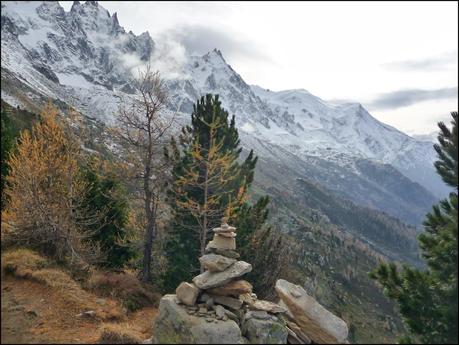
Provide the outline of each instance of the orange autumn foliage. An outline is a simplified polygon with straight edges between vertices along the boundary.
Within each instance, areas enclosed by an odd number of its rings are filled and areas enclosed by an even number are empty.
[[[13,227],[9,235],[13,237],[16,243],[29,247],[36,248],[58,259],[69,259],[73,261],[84,262],[96,252],[95,248],[90,248],[84,242],[85,235],[83,228],[95,219],[83,210],[82,199],[87,186],[80,176],[77,161],[80,154],[80,146],[78,142],[70,138],[66,133],[63,125],[57,121],[58,111],[50,103],[41,112],[41,120],[35,123],[31,131],[25,130],[21,133],[17,149],[9,158],[10,173],[7,179],[6,193],[10,199],[5,213],[6,217],[5,221]]]

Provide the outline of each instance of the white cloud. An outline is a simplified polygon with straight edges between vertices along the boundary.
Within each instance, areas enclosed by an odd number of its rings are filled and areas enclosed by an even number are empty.
[[[408,89],[432,90],[457,87],[458,66],[457,62],[458,40],[458,2],[196,2],[116,2],[108,1],[101,4],[112,13],[116,11],[121,25],[137,34],[148,30],[156,44],[162,46],[158,57],[166,57],[164,62],[154,61],[170,76],[174,75],[173,69],[183,63],[184,49],[214,47],[221,50],[229,64],[250,84],[256,84],[274,90],[304,88],[324,99],[351,99],[362,102],[392,91]],[[414,128],[417,121],[434,122],[437,113],[448,114],[454,102],[434,102],[438,108],[420,112],[418,107],[411,106],[399,109],[405,115],[396,120],[387,111],[375,110],[371,113],[379,119],[403,130]],[[169,34],[181,29],[195,30],[185,35],[185,41],[180,43],[180,38]],[[445,64],[438,60],[447,52],[456,52],[456,59]],[[64,5],[67,10],[72,6],[70,2]]]

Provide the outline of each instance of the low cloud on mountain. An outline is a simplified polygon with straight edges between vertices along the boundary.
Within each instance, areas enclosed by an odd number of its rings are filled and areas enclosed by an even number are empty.
[[[457,64],[458,55],[457,51],[451,51],[446,53],[429,58],[413,60],[409,60],[395,61],[383,64],[381,65],[385,68],[391,70],[412,72],[410,71],[424,71],[428,72],[433,71],[444,70]]]
[[[420,102],[432,100],[457,99],[458,97],[458,87],[449,87],[431,90],[411,89],[400,90],[382,94],[379,95],[365,105],[371,110],[380,110],[395,109],[412,105]]]
[[[254,43],[244,39],[236,37],[228,32],[207,26],[195,24],[183,25],[175,29],[165,32],[166,37],[170,38],[184,46],[189,53],[204,54],[216,48],[222,51],[225,56],[230,59],[236,57],[240,57],[252,59],[266,59],[270,60],[270,57],[261,50]]]

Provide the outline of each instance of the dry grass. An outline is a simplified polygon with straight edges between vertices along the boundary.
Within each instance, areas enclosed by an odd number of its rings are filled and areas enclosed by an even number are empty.
[[[95,272],[89,280],[89,287],[95,292],[100,295],[113,297],[121,301],[122,304],[130,311],[134,311],[144,307],[157,305],[160,297],[158,294],[145,288],[135,275],[129,272],[117,273],[108,272],[102,273]]]
[[[2,256],[2,260],[1,265],[2,269],[5,273],[13,275],[20,278],[26,278],[34,272],[45,267],[49,264],[47,260],[33,251],[26,249],[17,249],[6,252]]]
[[[136,332],[125,326],[117,324],[106,324],[101,327],[101,334],[98,343],[103,344],[141,344],[143,339]]]
[[[157,309],[151,306],[126,314],[122,307],[122,300],[132,310],[144,305],[154,305],[159,296],[145,288],[133,273],[115,274],[92,272],[92,283],[95,294],[82,288],[62,267],[30,250],[22,249],[10,249],[2,254],[1,272],[6,274],[2,279],[2,314],[5,300],[10,301],[4,305],[8,314],[8,331],[4,338],[2,333],[2,343],[21,343],[25,340],[35,343],[114,343],[138,343],[152,336],[152,323],[157,314]],[[30,317],[25,311],[34,309],[38,314],[31,324],[26,322]],[[18,304],[26,308],[21,312],[11,312],[7,309]],[[88,310],[94,311],[94,317],[76,316]],[[106,295],[102,300],[99,295]],[[2,317],[2,330],[4,321]]]
[[[67,273],[55,268],[49,268],[51,265],[49,261],[33,251],[26,249],[18,249],[9,251],[2,255],[2,272],[13,276],[17,278],[33,280],[37,282],[62,293],[67,298],[69,303],[76,305],[88,305],[88,295]]]

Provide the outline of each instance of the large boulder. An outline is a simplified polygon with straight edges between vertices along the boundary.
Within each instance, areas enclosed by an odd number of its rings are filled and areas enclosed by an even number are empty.
[[[242,331],[244,335],[249,341],[252,344],[287,344],[288,331],[287,330],[284,323],[274,316],[270,315],[264,311],[259,311],[257,312],[247,312],[245,315],[242,327]]]
[[[204,290],[220,286],[225,284],[231,281],[232,279],[237,278],[251,271],[252,267],[249,263],[242,261],[238,261],[222,272],[213,272],[207,271],[193,278],[194,284],[199,288]]]
[[[276,283],[275,288],[279,296],[289,311],[289,315],[293,316],[295,322],[308,337],[315,343],[345,343],[348,335],[348,328],[346,323],[319,304],[315,299],[308,295],[304,289],[285,280],[280,279]]]
[[[238,325],[233,320],[226,320],[226,321],[201,317],[195,315],[189,314],[185,308],[179,305],[175,295],[164,295],[160,302],[159,309],[159,313],[154,325],[154,342],[158,344],[243,344],[244,342]]]

